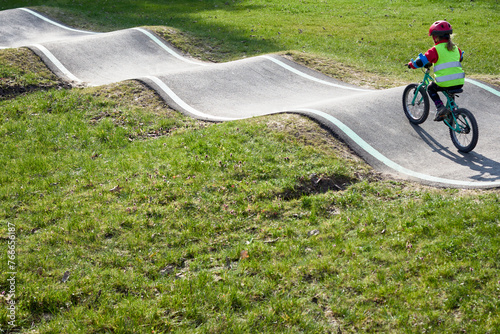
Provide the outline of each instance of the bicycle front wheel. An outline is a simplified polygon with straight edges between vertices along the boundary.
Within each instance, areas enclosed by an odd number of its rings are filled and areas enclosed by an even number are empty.
[[[405,114],[409,120],[413,124],[420,124],[424,122],[427,118],[429,114],[429,98],[424,88],[421,86],[419,90],[417,84],[409,84],[405,89],[403,93],[403,107]]]
[[[452,142],[459,151],[466,153],[472,151],[475,147],[478,141],[479,134],[478,130],[478,126],[475,118],[472,113],[468,109],[460,108],[453,112],[456,118],[451,118],[451,122],[449,124],[450,129],[449,129]]]

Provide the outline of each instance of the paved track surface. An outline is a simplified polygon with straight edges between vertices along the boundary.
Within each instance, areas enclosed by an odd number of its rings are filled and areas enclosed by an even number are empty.
[[[432,122],[432,116],[421,126],[413,126],[407,121],[401,106],[402,87],[384,90],[366,90],[337,81],[276,55],[268,55],[219,64],[205,63],[190,59],[146,29],[138,28],[122,30],[109,33],[96,33],[72,29],[30,10],[20,9],[0,11],[0,48],[25,46],[36,52],[55,73],[66,80],[93,85],[102,85],[129,79],[141,80],[157,91],[173,107],[196,118],[215,121],[226,121],[283,112],[292,112],[308,115],[330,128],[341,137],[370,164],[382,172],[436,186],[470,188],[500,187],[500,111],[500,91],[470,80],[466,84],[458,102],[472,111],[478,121],[480,133],[479,143],[473,152],[466,154],[459,153],[451,142],[447,128],[442,123]]]

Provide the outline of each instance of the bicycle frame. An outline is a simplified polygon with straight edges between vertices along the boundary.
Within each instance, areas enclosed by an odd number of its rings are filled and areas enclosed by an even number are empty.
[[[451,116],[444,120],[444,123],[455,132],[462,132],[462,127],[458,123],[454,111],[458,110],[458,106],[455,101],[453,95],[451,96],[445,91],[441,91],[447,99],[446,107],[452,111]],[[433,77],[430,74],[430,68],[427,68],[424,72],[423,68],[422,70],[424,73],[424,77],[422,81],[416,89],[417,92],[423,87],[427,93],[427,88],[430,83],[435,81]],[[415,94],[413,98],[412,103],[414,105],[416,101],[417,94]],[[466,120],[467,126],[469,125]],[[453,125],[450,124],[455,124]]]
[[[460,152],[467,153],[473,150],[477,145],[479,133],[478,125],[475,117],[468,109],[460,108],[455,101],[462,89],[456,89],[456,85],[453,89],[441,87],[435,90],[442,92],[446,98],[446,107],[448,110],[444,119],[436,118],[434,120],[444,123],[447,128],[453,144]],[[421,69],[425,73],[421,82],[408,84],[405,88],[402,95],[403,110],[410,123],[415,126],[418,126],[427,120],[430,110],[430,98],[428,90],[430,85],[436,85],[436,81],[431,72],[432,63]],[[438,109],[445,109],[441,107]]]

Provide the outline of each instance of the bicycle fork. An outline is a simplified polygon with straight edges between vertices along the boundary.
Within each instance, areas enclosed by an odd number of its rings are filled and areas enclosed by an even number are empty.
[[[422,83],[415,88],[415,92],[412,101],[412,106],[414,106],[417,102],[417,105],[421,105],[419,104],[423,102],[424,97],[422,95],[421,98],[417,101],[418,92],[420,92],[421,87],[427,87]],[[425,89],[424,89],[425,91],[427,90]]]

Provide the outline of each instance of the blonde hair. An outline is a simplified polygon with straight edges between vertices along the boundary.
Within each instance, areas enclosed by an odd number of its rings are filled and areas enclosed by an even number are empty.
[[[441,39],[446,39],[447,41],[447,49],[448,51],[452,51],[454,50],[456,46],[453,42],[450,35],[446,35]]]

